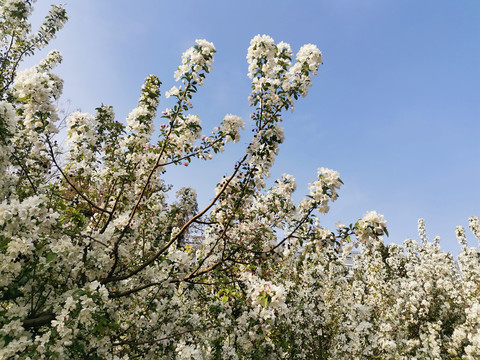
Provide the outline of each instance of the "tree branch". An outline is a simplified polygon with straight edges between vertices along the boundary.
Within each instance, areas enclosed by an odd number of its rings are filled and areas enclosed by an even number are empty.
[[[44,325],[50,324],[50,322],[54,319],[55,319],[56,315],[52,313],[44,313],[35,318],[29,319],[24,320],[23,325],[24,329],[31,328],[36,328],[40,327]]]

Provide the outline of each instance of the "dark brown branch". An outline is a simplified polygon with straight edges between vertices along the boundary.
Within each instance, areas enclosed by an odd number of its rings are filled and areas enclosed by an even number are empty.
[[[147,288],[162,284],[159,282],[153,282],[155,283],[151,283],[140,286],[123,292],[119,292],[110,294],[110,297],[113,298],[118,298],[132,294]]]
[[[189,158],[193,157],[206,150],[207,149],[212,148],[215,143],[221,142],[222,139],[217,139],[217,140],[207,146],[189,154],[175,160],[172,160],[168,162],[160,164],[157,166],[161,167],[177,163],[185,160]]]
[[[50,324],[51,321],[56,318],[55,314],[51,313],[44,313],[35,318],[29,319],[24,320],[23,325],[24,328],[36,328],[40,327],[44,325]]]
[[[47,143],[49,147],[51,158],[54,163],[56,167],[62,175],[63,177],[73,190],[92,207],[102,212],[110,214],[110,211],[98,206],[95,204],[90,200],[79,190],[77,188],[70,180],[60,167],[56,160],[51,143],[49,138],[47,136]]]
[[[106,230],[109,224],[113,218],[115,212],[119,201],[123,193],[125,185],[125,182],[123,181],[119,192],[117,197],[116,197],[114,205],[111,211],[107,220],[102,228],[100,232],[100,234],[103,234]],[[106,204],[108,204],[110,197],[107,200]],[[130,165],[127,165],[127,169],[128,167]]]
[[[29,175],[29,173],[26,167],[23,166],[20,160],[17,156],[14,150],[11,154],[15,159],[16,160],[18,165],[22,170],[31,186],[34,193],[35,194],[37,194],[37,189],[34,184]],[[7,141],[3,135],[2,133],[2,139],[4,143],[6,146],[8,145]]]
[[[112,344],[113,346],[117,346],[130,345],[137,346],[149,344],[153,344],[161,341],[173,338],[189,333],[200,331],[210,330],[211,329],[219,327],[217,326],[210,326],[205,328],[199,329],[191,329],[176,333],[166,337],[154,340],[138,341],[131,341],[117,342]]]
[[[289,239],[294,237],[296,233],[309,217],[313,211],[315,209],[311,208],[304,218],[300,220],[296,227],[294,228],[290,234],[285,237],[279,242],[274,246],[267,250],[258,251],[250,249],[244,249],[252,253],[257,254],[265,254],[269,253],[273,251],[285,243]]]

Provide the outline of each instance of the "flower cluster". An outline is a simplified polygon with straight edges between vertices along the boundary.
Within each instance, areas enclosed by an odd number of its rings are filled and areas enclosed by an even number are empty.
[[[384,219],[383,215],[377,214],[377,211],[369,211],[357,222],[356,226],[357,230],[356,235],[359,240],[364,243],[373,240],[377,239],[386,232],[386,222]]]
[[[480,224],[479,217],[475,216],[469,218],[469,226],[472,232],[479,241],[480,241]]]
[[[26,32],[30,29],[30,25],[26,19],[31,15],[32,11],[32,6],[31,1],[17,0],[3,0],[0,9],[0,15],[3,21],[7,24],[14,30],[22,29]]]
[[[331,199],[332,202],[338,199],[338,194],[336,190],[340,188],[342,182],[337,171],[325,168],[318,168],[318,180],[314,181],[309,185],[310,195],[312,201],[315,205],[320,213],[326,213],[330,210],[328,204]]]
[[[249,71],[248,75],[252,80],[252,93],[249,99],[252,105],[258,105],[260,102],[262,107],[267,108],[274,107],[279,104],[286,101],[287,107],[293,106],[293,98],[297,98],[298,94],[305,97],[311,84],[311,74],[316,74],[320,65],[322,64],[322,58],[321,53],[315,45],[309,44],[303,46],[296,55],[296,62],[292,65],[293,52],[288,44],[281,42],[275,46],[274,40],[270,37],[266,35],[257,35],[251,40],[247,55],[247,60],[249,64]]]
[[[205,77],[205,73],[209,73],[213,68],[212,64],[213,62],[213,55],[216,51],[214,44],[203,39],[196,40],[196,46],[190,48],[183,53],[182,58],[182,65],[180,65],[174,75],[176,80],[183,79],[188,80],[192,79],[201,86],[203,84]]]
[[[240,137],[240,129],[244,130],[245,127],[242,119],[235,115],[229,114],[224,117],[222,123],[222,127],[223,125],[222,131],[226,136],[226,142],[232,141],[235,143],[239,141]]]

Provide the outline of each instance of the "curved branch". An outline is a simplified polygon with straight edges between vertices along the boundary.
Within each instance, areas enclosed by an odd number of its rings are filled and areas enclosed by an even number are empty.
[[[82,193],[70,180],[64,172],[59,165],[56,160],[50,140],[47,135],[46,143],[47,142],[49,149],[51,158],[56,167],[62,175],[63,177],[73,190],[92,207],[102,212],[110,214],[110,211],[107,210],[95,204]]]
[[[14,150],[11,154],[15,159],[16,160],[18,165],[22,170],[31,186],[34,193],[35,194],[37,194],[37,189],[34,184],[31,178],[30,178],[28,170],[22,164],[20,160],[17,156]],[[7,140],[6,140],[4,135],[2,133],[2,140],[6,147],[8,145]]]
[[[220,327],[218,326],[209,326],[209,327],[197,329],[193,329],[187,330],[170,335],[163,338],[153,340],[139,341],[128,341],[118,342],[111,344],[114,346],[122,346],[126,345],[139,346],[149,344],[154,344],[159,342],[162,341],[173,338],[178,337],[185,334],[199,331],[203,331]]]
[[[137,268],[128,274],[117,276],[112,276],[113,274],[109,273],[109,275],[105,278],[100,281],[102,284],[106,284],[110,282],[122,280],[129,278],[135,275],[144,269],[152,263],[173,244],[186,229],[194,222],[199,218],[205,214],[217,201],[224,192],[230,183],[239,171],[241,165],[246,159],[248,155],[245,155],[243,159],[239,162],[238,162],[232,175],[228,178],[219,192],[210,203],[203,210],[198,213],[185,223],[178,233],[174,236],[154,255],[152,257]]]
[[[35,318],[23,320],[23,326],[25,329],[30,328],[36,328],[40,327],[44,325],[50,324],[53,319],[55,319],[56,315],[52,313],[44,313]]]
[[[140,286],[123,292],[113,293],[109,295],[109,297],[114,298],[118,298],[132,294],[147,288],[162,284],[159,282],[153,282],[155,283],[151,283]]]

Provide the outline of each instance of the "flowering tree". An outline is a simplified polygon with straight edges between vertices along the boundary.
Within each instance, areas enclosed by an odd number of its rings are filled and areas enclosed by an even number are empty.
[[[67,149],[63,149],[56,143],[58,112],[55,103],[62,91],[62,80],[50,71],[62,60],[59,52],[51,52],[38,66],[18,72],[20,60],[47,44],[67,19],[63,8],[54,6],[38,33],[32,35],[28,20],[32,1],[6,0],[1,2],[0,20],[2,45],[0,119],[0,358],[77,358],[82,359],[175,358],[179,359],[354,358],[398,359],[425,358],[476,358],[480,353],[479,301],[480,265],[479,250],[467,247],[463,228],[456,229],[463,247],[458,270],[451,256],[442,252],[436,243],[407,241],[405,247],[384,245],[381,236],[386,233],[384,217],[371,211],[353,225],[341,226],[334,232],[321,227],[315,212],[326,213],[342,183],[337,172],[322,167],[309,187],[309,194],[297,206],[291,198],[296,188],[293,176],[284,174],[270,189],[264,184],[283,140],[282,113],[292,107],[298,98],[305,95],[322,61],[320,51],[313,45],[304,45],[294,57],[288,44],[278,43],[266,35],[252,38],[247,57],[252,85],[250,100],[254,133],[243,157],[234,164],[230,174],[217,184],[212,202],[199,210],[194,189],[182,188],[172,204],[165,199],[169,188],[161,178],[170,167],[194,161],[210,160],[230,142],[238,142],[244,120],[229,113],[210,135],[203,135],[199,116],[191,112],[193,97],[210,71],[215,51],[213,44],[201,39],[184,53],[175,77],[180,83],[165,94],[174,99],[174,106],[163,111],[157,126],[158,136],[152,139],[160,95],[160,81],[152,74],[145,80],[138,103],[124,122],[116,122],[112,106],[99,106],[95,115],[76,112],[67,118]],[[343,262],[355,243],[363,249],[350,276]],[[471,218],[471,228],[479,238],[478,218]],[[421,238],[427,239],[421,223]]]

